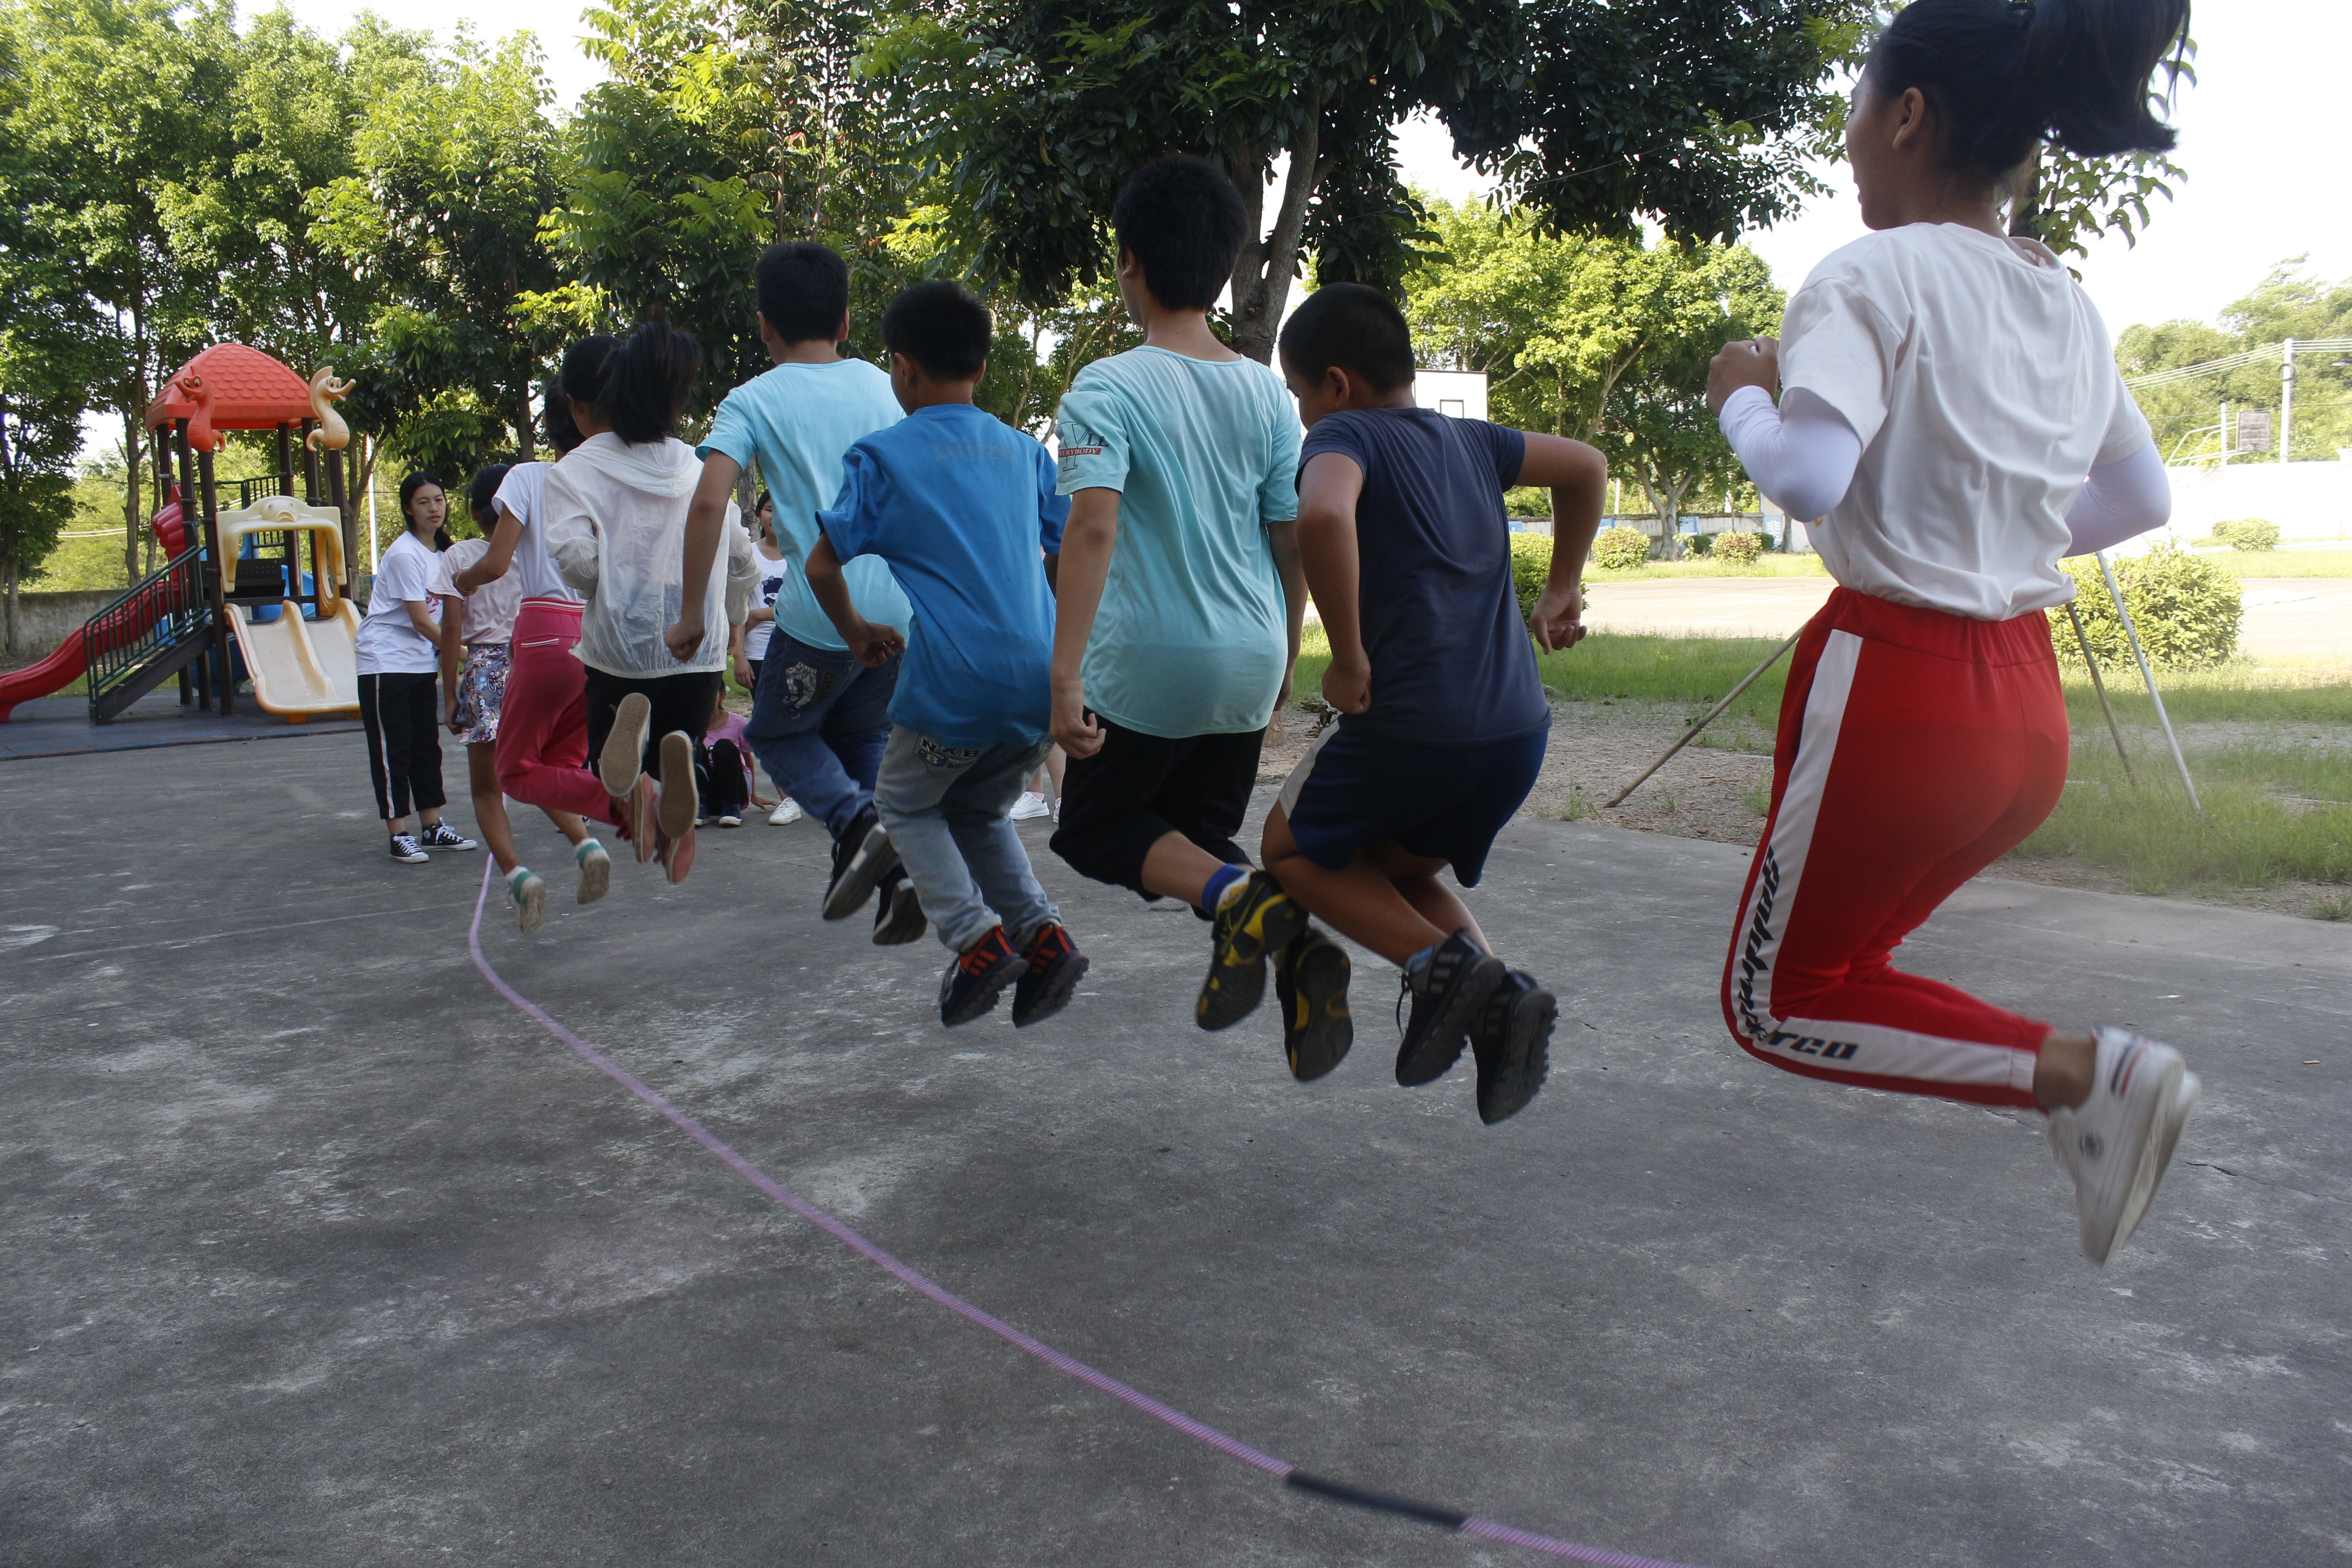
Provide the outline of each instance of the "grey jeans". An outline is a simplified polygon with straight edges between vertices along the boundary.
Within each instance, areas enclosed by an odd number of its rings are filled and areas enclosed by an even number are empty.
[[[1045,923],[1059,921],[1058,911],[1041,889],[1010,814],[1024,783],[1048,754],[1050,738],[1028,744],[1001,743],[975,749],[950,747],[902,725],[894,725],[881,763],[873,803],[942,942],[957,953],[966,952],[1000,922],[1017,949]]]

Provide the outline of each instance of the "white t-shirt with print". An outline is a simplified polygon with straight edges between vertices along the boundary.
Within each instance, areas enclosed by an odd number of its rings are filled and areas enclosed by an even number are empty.
[[[412,603],[425,603],[437,624],[440,605],[431,588],[438,553],[405,531],[383,552],[371,588],[368,610],[354,641],[355,668],[357,674],[433,673],[438,670],[437,646],[416,630],[406,606]]]
[[[510,642],[524,591],[518,573],[511,571],[467,595],[456,587],[455,577],[488,554],[489,541],[477,538],[456,542],[449,550],[437,553],[432,588],[436,599],[457,597],[464,603],[461,640],[469,647]]]
[[[1815,268],[1787,309],[1780,353],[1783,392],[1803,388],[1838,410],[1864,447],[1852,486],[1811,538],[1837,582],[1875,596],[1990,622],[2066,603],[2074,586],[2058,564],[2072,539],[2064,517],[2092,467],[2128,457],[2152,439],[2149,426],[2122,383],[2102,319],[2083,290],[2046,247],[1955,225],[1918,223],[1874,233],[1835,252]]]
[[[772,559],[755,542],[756,564],[759,579],[752,591],[751,605],[773,611],[779,595],[789,581],[793,569],[790,559],[780,557]],[[745,657],[754,660],[763,659],[775,626],[772,619],[750,627],[745,636]]]

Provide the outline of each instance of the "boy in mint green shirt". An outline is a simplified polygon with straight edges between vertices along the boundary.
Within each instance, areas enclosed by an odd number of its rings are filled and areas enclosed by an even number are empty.
[[[1267,958],[1275,957],[1291,1065],[1326,1070],[1347,1050],[1346,958],[1234,842],[1255,785],[1265,725],[1288,688],[1306,596],[1294,536],[1299,426],[1286,387],[1272,369],[1237,354],[1211,332],[1205,315],[1230,277],[1249,224],[1239,195],[1221,170],[1199,158],[1160,158],[1131,175],[1113,207],[1121,295],[1146,335],[1143,347],[1089,364],[1074,380],[1058,411],[1058,490],[1073,499],[1060,560],[1052,683],[1054,735],[1069,757],[1055,851],[1081,874],[1152,897],[1180,897],[1213,922],[1212,963],[1196,1005],[1196,1021],[1213,1030],[1237,1024],[1262,998]]]

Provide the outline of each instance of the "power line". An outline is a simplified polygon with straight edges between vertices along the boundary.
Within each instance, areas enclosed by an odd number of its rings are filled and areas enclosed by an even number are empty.
[[[2256,364],[2282,361],[2284,342],[2265,345],[2196,364],[2125,378],[2126,388],[2137,391],[2173,384]],[[2352,339],[2297,339],[2293,340],[2298,352],[2308,351],[2317,353],[2352,353]]]

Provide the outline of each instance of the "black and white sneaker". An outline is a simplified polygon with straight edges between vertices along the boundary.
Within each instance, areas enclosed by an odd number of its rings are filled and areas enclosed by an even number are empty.
[[[902,945],[919,941],[928,931],[928,921],[915,887],[902,866],[897,866],[877,883],[877,919],[872,939],[876,945]]]
[[[446,822],[437,822],[425,826],[417,837],[419,844],[426,849],[444,849],[457,851],[472,850],[478,847],[476,841],[464,836],[449,826]]]
[[[1476,1068],[1476,1102],[1483,1123],[1492,1126],[1517,1113],[1535,1098],[1548,1075],[1548,1045],[1558,1014],[1556,998],[1525,973],[1511,970],[1496,984],[1470,1028],[1470,1043]]]
[[[412,864],[427,862],[431,857],[421,847],[415,835],[404,832],[390,835],[390,857],[397,862]]]
[[[1502,962],[1457,931],[1405,969],[1400,1004],[1410,998],[1412,1012],[1401,1043],[1395,1071],[1396,1082],[1404,1087],[1421,1086],[1443,1077],[1454,1065],[1466,1041],[1467,1030],[1507,971]]]
[[[870,804],[860,812],[835,846],[835,873],[822,910],[824,920],[844,921],[862,908],[884,876],[898,864],[899,857]]]

